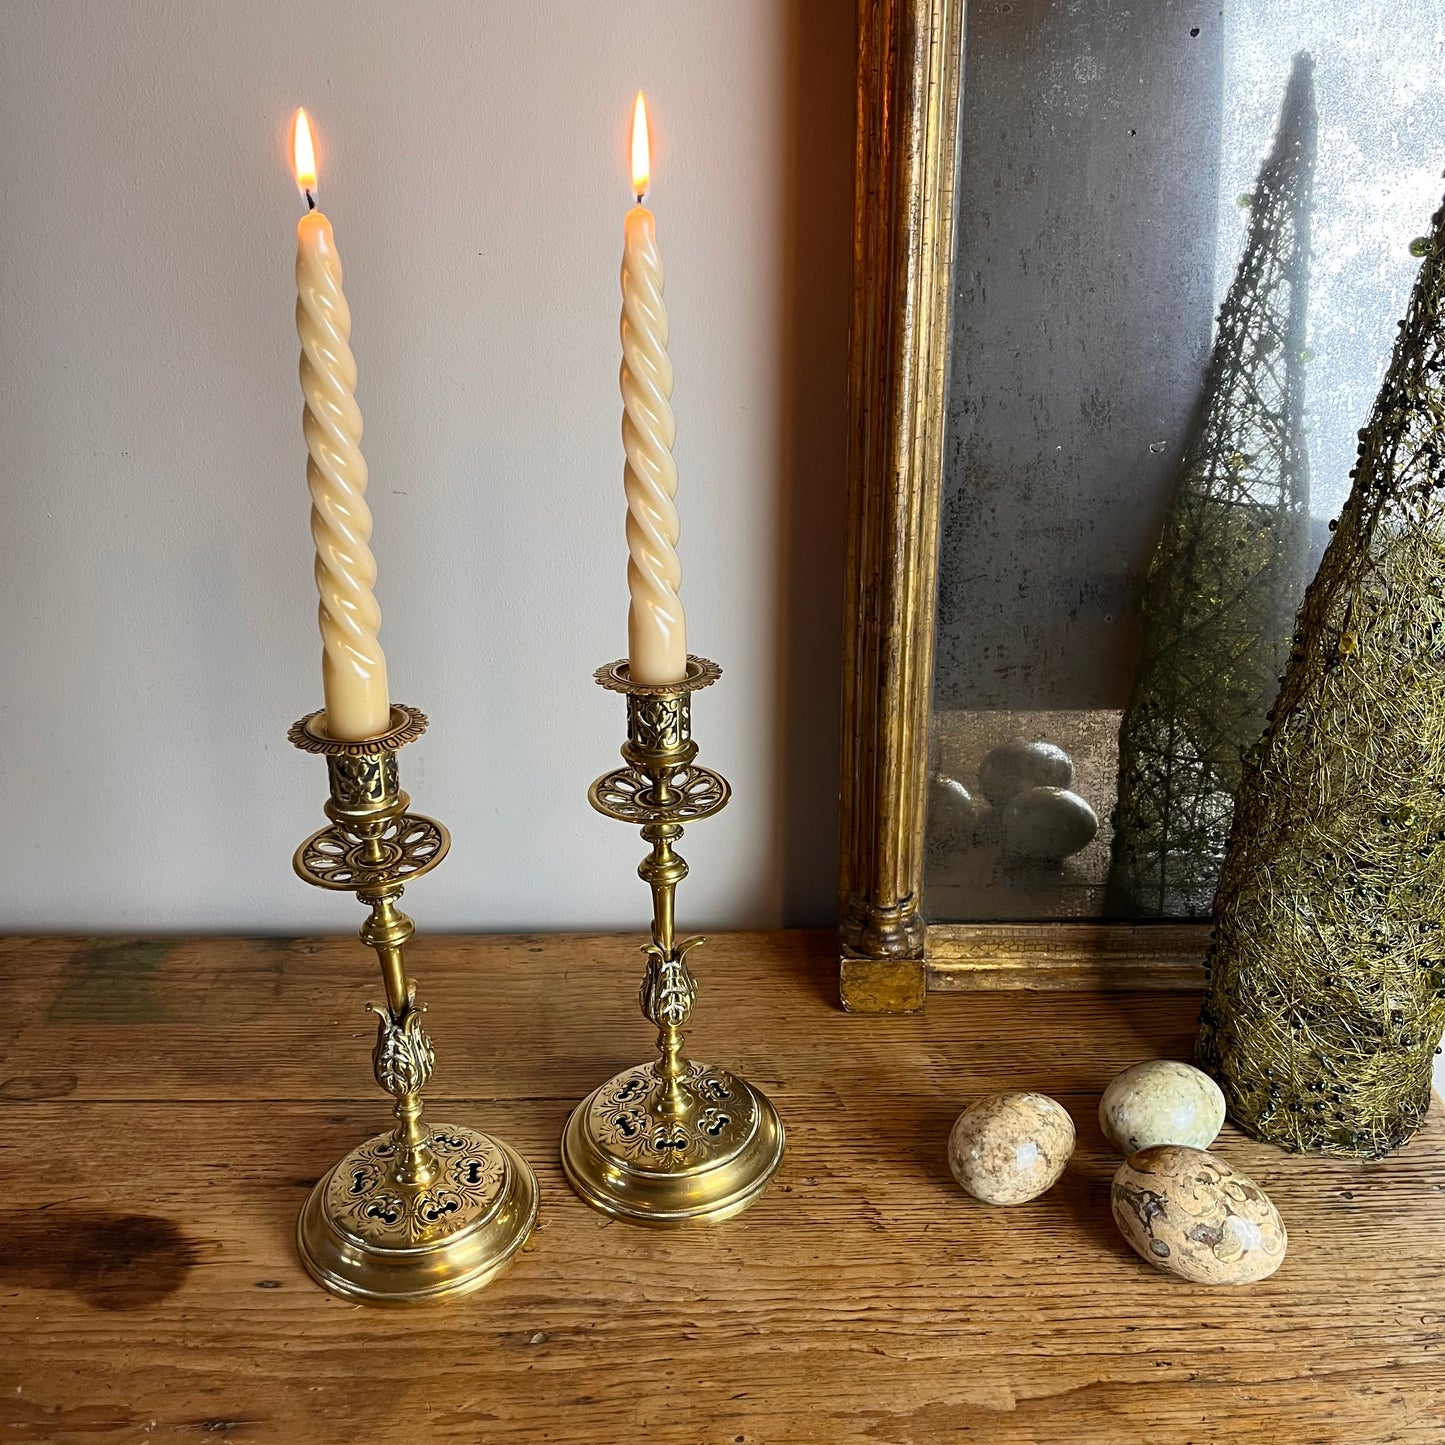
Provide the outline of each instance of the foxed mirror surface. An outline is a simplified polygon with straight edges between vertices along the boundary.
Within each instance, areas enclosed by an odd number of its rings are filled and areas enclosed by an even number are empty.
[[[1411,249],[1440,203],[1445,152],[1445,52],[1439,0],[1242,0],[1219,7],[1159,0],[1148,5],[1035,0],[982,0],[967,7],[941,531],[924,901],[931,921],[1206,917],[1228,837],[1241,750],[1259,737],[1288,652],[1296,611],[1347,492],[1355,452],[1419,263]]]

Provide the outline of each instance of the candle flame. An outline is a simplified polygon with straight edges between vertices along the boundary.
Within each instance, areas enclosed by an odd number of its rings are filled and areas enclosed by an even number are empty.
[[[640,201],[647,191],[650,178],[650,156],[646,107],[643,94],[639,89],[634,104],[631,143],[631,160],[633,191]]]
[[[305,194],[316,186],[316,168],[314,144],[309,120],[305,108],[297,109],[294,124],[293,147],[294,166],[298,188]]]

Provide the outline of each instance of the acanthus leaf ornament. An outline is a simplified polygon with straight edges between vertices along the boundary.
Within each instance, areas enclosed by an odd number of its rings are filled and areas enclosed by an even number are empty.
[[[415,985],[409,985],[407,1004],[399,1016],[394,1016],[385,1004],[368,1003],[367,1008],[378,1016],[378,1037],[372,1054],[375,1077],[381,1088],[398,1098],[421,1091],[430,1079],[435,1063],[434,1047],[421,1022],[426,1006],[415,1004]]]
[[[656,944],[645,944],[642,950],[648,958],[648,970],[639,991],[639,999],[644,1015],[658,1027],[682,1028],[689,1017],[696,1000],[696,981],[686,964],[686,954],[707,941],[699,935],[676,945],[673,957],[668,958]]]

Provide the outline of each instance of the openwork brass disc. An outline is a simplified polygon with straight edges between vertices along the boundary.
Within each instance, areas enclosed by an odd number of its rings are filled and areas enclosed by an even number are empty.
[[[562,1136],[561,1161],[569,1182],[582,1199],[608,1215],[657,1226],[720,1221],[741,1212],[762,1192],[775,1173],[784,1153],[784,1131],[771,1101],[743,1079],[708,1065],[693,1063],[683,1086],[689,1106],[681,1118],[666,1118],[657,1107],[662,1086],[653,1063],[627,1069],[604,1084],[574,1109]]]
[[[316,832],[301,845],[292,861],[296,872],[305,880],[317,886],[340,891],[350,891],[387,881],[406,883],[438,866],[451,846],[448,830],[437,821],[419,814],[403,814],[391,820],[378,835],[379,857],[368,858],[368,841],[336,823]]]
[[[707,817],[721,810],[730,799],[730,787],[721,775],[707,768],[692,764],[677,769],[670,777],[671,796],[666,803],[658,801],[654,784],[640,771],[631,767],[619,768],[598,778],[589,789],[589,800],[594,808],[605,815],[620,821],[644,824],[655,821],[688,822]]]
[[[538,1196],[536,1181],[526,1162],[506,1145],[475,1130],[442,1125],[432,1128],[428,1141],[441,1166],[436,1180],[422,1188],[399,1187],[391,1177],[396,1148],[390,1133],[377,1135],[352,1151],[314,1187],[297,1222],[297,1243],[303,1264],[317,1282],[346,1299],[375,1304],[409,1305],[426,1303],[480,1288],[498,1274],[524,1245],[536,1219]]]

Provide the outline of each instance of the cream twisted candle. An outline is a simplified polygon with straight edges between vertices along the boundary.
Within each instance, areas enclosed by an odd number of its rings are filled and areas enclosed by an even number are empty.
[[[387,731],[390,711],[385,660],[378,638],[380,611],[372,591],[377,569],[368,545],[373,522],[364,498],[368,473],[360,447],[363,419],[354,396],[356,365],[349,345],[350,313],[342,288],[342,270],[329,220],[313,209],[297,224],[296,323],[301,344],[300,379],[305,401],[303,422],[308,451],[307,479],[312,501],[311,528],[316,550],[315,575],[323,649],[323,684],[328,733],[335,739],[368,739]],[[305,185],[300,138],[305,113],[298,117],[298,182]]]
[[[628,509],[629,669],[634,682],[655,685],[681,681],[686,673],[685,615],[678,595],[682,573],[676,548],[680,527],[676,506],[677,472],[671,451],[676,429],[670,403],[674,376],[667,352],[668,320],[663,298],[663,273],[652,214],[640,201],[647,184],[646,122],[640,93],[634,113],[633,152],[634,187],[639,203],[627,214],[621,278],[623,301],[621,320],[622,359],[620,381],[624,407],[622,430],[625,451],[624,486]]]

